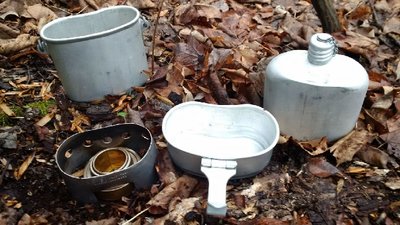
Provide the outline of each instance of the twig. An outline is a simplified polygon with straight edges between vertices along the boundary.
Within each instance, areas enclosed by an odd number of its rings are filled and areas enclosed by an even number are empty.
[[[138,217],[142,214],[148,211],[150,207],[149,207],[145,209],[140,212],[130,219],[122,224],[123,225],[127,225]]]
[[[165,0],[161,0],[159,3],[158,7],[158,11],[156,19],[154,25],[153,37],[152,44],[152,55],[151,72],[151,76],[154,76],[154,69],[155,57],[154,53],[155,51],[155,47],[156,33],[159,20],[162,8],[164,1]]]
[[[229,105],[233,103],[230,100],[226,90],[222,85],[218,77],[217,73],[213,67],[211,66],[210,68],[208,80],[208,84],[212,92],[214,97],[218,103],[218,104],[223,105]]]
[[[5,174],[8,167],[10,163],[10,160],[6,159],[6,164],[3,171],[2,172],[0,176],[0,187],[2,185]]]

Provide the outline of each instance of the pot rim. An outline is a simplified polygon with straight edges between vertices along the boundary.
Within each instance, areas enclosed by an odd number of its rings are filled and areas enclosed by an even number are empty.
[[[258,106],[250,104],[232,105],[217,105],[206,103],[194,101],[186,102],[175,106],[167,112],[167,113],[164,117],[162,124],[162,132],[168,144],[172,146],[179,151],[199,157],[204,158],[210,158],[224,160],[237,160],[251,158],[266,154],[274,148],[278,142],[280,134],[278,122],[272,114],[266,110]],[[167,125],[169,119],[174,112],[183,108],[193,106],[191,105],[195,105],[209,107],[226,109],[229,108],[245,108],[252,109],[261,113],[264,113],[272,122],[275,126],[275,136],[269,144],[267,148],[263,149],[262,151],[258,151],[255,153],[251,153],[242,157],[227,157],[223,158],[217,157],[211,157],[206,155],[202,155],[198,152],[189,152],[184,149],[178,148],[175,144],[168,141],[171,140],[170,135],[166,130]]]
[[[39,33],[41,38],[46,42],[51,43],[63,43],[83,41],[89,39],[93,39],[109,35],[128,28],[134,25],[140,19],[140,14],[139,10],[134,7],[121,5],[116,6],[112,6],[105,8],[100,9],[95,11],[82,14],[69,16],[56,19],[50,22],[43,26]],[[98,14],[104,13],[106,11],[118,10],[121,9],[126,9],[131,10],[135,12],[135,16],[128,22],[110,29],[103,31],[89,34],[75,37],[61,38],[52,38],[45,35],[46,30],[50,27],[63,22],[72,18],[74,19],[91,16]]]

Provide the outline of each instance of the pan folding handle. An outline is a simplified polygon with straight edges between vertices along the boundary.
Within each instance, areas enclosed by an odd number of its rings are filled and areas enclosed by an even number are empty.
[[[205,174],[208,179],[209,184],[208,191],[208,201],[207,214],[211,215],[220,216],[225,216],[227,211],[226,198],[226,187],[228,180],[236,174],[237,163],[236,161],[222,160],[206,158],[202,158],[201,163],[201,171]]]

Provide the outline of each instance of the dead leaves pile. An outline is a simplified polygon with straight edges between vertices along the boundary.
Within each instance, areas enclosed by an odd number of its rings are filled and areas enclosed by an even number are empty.
[[[145,33],[145,45],[150,49],[154,38],[155,66],[145,87],[134,87],[131,93],[121,96],[108,96],[103,103],[107,107],[93,106],[78,107],[54,91],[55,82],[32,81],[28,75],[6,81],[10,90],[2,90],[0,109],[10,116],[15,116],[8,104],[18,98],[37,99],[56,99],[58,108],[36,121],[36,131],[41,141],[46,140],[53,134],[59,132],[82,132],[86,129],[124,121],[141,121],[155,135],[161,156],[156,168],[161,182],[152,188],[152,198],[140,207],[133,209],[124,206],[122,212],[134,215],[146,206],[154,224],[165,224],[172,221],[178,224],[184,224],[204,211],[206,193],[199,191],[204,183],[195,178],[178,173],[164,152],[166,145],[163,141],[160,128],[163,115],[173,106],[183,102],[194,100],[217,104],[238,104],[247,103],[261,105],[263,93],[263,70],[271,58],[283,52],[295,49],[306,49],[308,41],[312,34],[322,31],[310,1],[264,0],[223,0],[177,1],[169,0],[162,5],[156,37],[152,37],[154,26]],[[289,137],[280,143],[306,153],[302,166],[293,174],[294,169],[284,166],[281,171],[266,172],[255,178],[245,187],[232,187],[232,194],[228,196],[229,215],[223,222],[230,224],[287,224],[291,223],[308,224],[315,220],[304,210],[298,212],[293,205],[283,203],[285,210],[267,206],[277,198],[293,191],[288,187],[309,174],[330,188],[336,186],[338,195],[347,185],[353,185],[354,179],[378,181],[390,190],[398,191],[400,187],[399,169],[400,155],[400,63],[399,57],[400,35],[400,4],[393,0],[375,1],[338,1],[336,6],[344,31],[333,34],[337,41],[341,54],[347,54],[361,62],[368,72],[370,79],[370,85],[356,129],[336,143],[328,143],[325,138],[306,142],[299,142]],[[137,7],[151,21],[155,21],[158,13],[156,2],[149,0],[129,0],[19,1],[5,0],[0,5],[0,56],[0,62],[16,62],[21,58],[32,55],[47,59],[35,47],[39,38],[38,32],[42,26],[55,18],[88,12],[113,5],[125,4]],[[20,160],[20,165],[13,167],[15,180],[21,179],[36,156],[36,152],[31,152]],[[342,213],[334,219],[354,224]],[[20,221],[34,221],[27,213]],[[145,223],[145,218],[139,217],[134,224]],[[116,113],[129,115],[119,121]],[[393,203],[394,211],[399,209],[398,201]],[[338,183],[332,184],[330,178],[338,179]],[[16,148],[16,140],[3,143],[11,143]],[[109,224],[115,224],[116,220],[112,217]],[[357,208],[349,205],[351,213]],[[10,162],[1,160],[4,167]],[[4,138],[11,133],[3,132]],[[97,224],[93,221],[87,224]]]

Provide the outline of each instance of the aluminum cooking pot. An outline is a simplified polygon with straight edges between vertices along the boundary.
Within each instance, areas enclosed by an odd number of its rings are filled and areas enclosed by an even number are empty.
[[[186,172],[201,176],[206,176],[209,181],[207,213],[211,215],[224,216],[227,210],[226,201],[226,187],[228,180],[253,176],[260,172],[269,162],[272,154],[272,150],[279,140],[279,127],[277,121],[271,114],[260,107],[248,104],[238,105],[215,105],[197,102],[186,102],[174,107],[165,115],[162,126],[163,133],[168,143],[168,149],[173,162]]]

